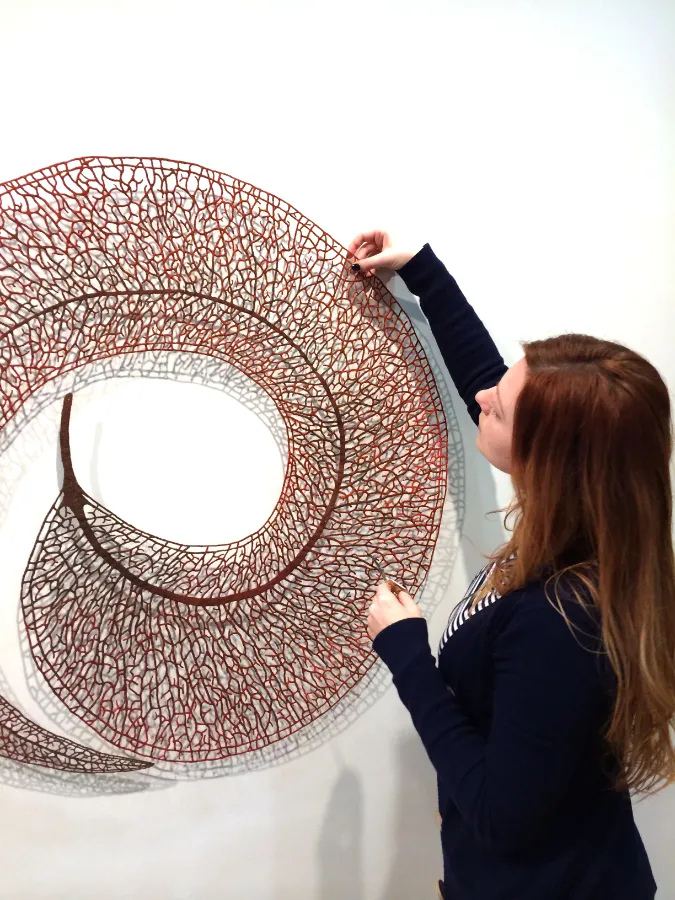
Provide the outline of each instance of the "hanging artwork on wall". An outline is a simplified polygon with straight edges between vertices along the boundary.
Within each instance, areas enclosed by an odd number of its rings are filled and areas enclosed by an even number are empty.
[[[59,403],[62,482],[27,561],[19,601],[29,688],[45,713],[69,738],[58,736],[33,722],[7,698],[0,697],[0,755],[20,763],[93,775],[147,769],[178,778],[241,771],[273,763],[330,737],[330,725],[358,710],[369,692],[375,697],[378,668],[363,623],[379,565],[416,594],[427,579],[448,498],[452,499],[455,534],[462,501],[461,443],[420,340],[404,310],[379,280],[353,274],[343,247],[287,203],[251,185],[196,165],[159,159],[83,158],[50,167],[0,186],[0,452],[6,452],[27,421],[48,404]],[[283,487],[266,523],[240,540],[189,546],[143,530],[86,492],[73,460],[70,425],[79,390],[97,380],[128,376],[202,381],[228,391],[256,412],[272,431],[284,462]]]

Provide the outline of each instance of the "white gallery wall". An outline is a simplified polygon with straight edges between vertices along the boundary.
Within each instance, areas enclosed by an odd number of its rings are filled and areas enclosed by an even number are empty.
[[[625,342],[650,357],[675,389],[675,64],[675,7],[670,0],[529,0],[431,0],[336,3],[132,0],[0,0],[1,126],[0,183],[62,160],[90,154],[156,156],[195,162],[233,175],[287,200],[342,243],[367,226],[385,227],[413,249],[430,240],[487,323],[510,363],[518,357],[520,340],[579,330]],[[392,688],[330,742],[282,766],[215,780],[197,780],[111,796],[76,797],[0,783],[0,897],[10,900],[189,900],[246,900],[431,900],[440,868],[433,773]],[[73,425],[82,482],[136,524],[178,541],[222,541],[220,507],[246,507],[245,531],[263,521],[280,486],[281,464],[267,435],[224,399],[192,385],[167,393],[167,384],[149,383],[132,392],[127,381],[92,393]],[[15,638],[17,601],[22,570],[43,516],[59,490],[56,447],[38,442],[0,525],[0,661],[16,696],[29,707]],[[475,455],[471,424],[454,397],[465,444],[465,514],[453,576],[430,626],[434,640],[480,559],[501,540],[499,524],[484,514],[507,502],[510,486]],[[663,900],[675,899],[675,864],[670,853],[675,825],[675,788],[636,806]],[[246,434],[269,463],[260,483],[261,463],[233,444],[224,456],[212,450],[228,444],[227,433]],[[161,485],[182,466],[190,483],[180,498],[170,497]]]

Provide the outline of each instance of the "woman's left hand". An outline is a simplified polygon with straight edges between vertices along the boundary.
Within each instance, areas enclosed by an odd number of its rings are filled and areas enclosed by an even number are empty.
[[[410,595],[403,591],[397,595],[392,591],[387,582],[383,582],[378,587],[369,608],[367,631],[370,638],[374,640],[381,631],[390,625],[407,618],[422,617],[422,612]]]

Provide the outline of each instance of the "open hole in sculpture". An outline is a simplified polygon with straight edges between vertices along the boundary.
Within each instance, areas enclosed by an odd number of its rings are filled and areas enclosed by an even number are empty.
[[[284,479],[284,464],[280,453],[286,439],[284,424],[271,399],[256,385],[239,372],[236,378],[242,389],[237,396],[200,385],[152,379],[119,379],[107,382],[105,393],[86,391],[78,394],[71,425],[71,443],[74,466],[83,489],[95,499],[114,508],[116,514],[139,529],[188,545],[219,544],[238,540],[257,531],[266,522],[279,499]]]

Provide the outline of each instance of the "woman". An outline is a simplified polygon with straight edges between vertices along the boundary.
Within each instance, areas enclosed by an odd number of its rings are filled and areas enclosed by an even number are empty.
[[[418,295],[448,369],[478,429],[477,447],[493,465],[511,475],[515,492],[512,537],[473,582],[442,635],[437,668],[429,648],[426,623],[411,597],[380,584],[369,609],[368,630],[376,651],[385,662],[438,775],[445,882],[438,884],[447,900],[648,900],[657,890],[644,848],[633,819],[629,789],[648,790],[675,781],[675,755],[669,730],[675,714],[675,568],[671,532],[672,503],[669,464],[671,445],[670,402],[663,380],[648,361],[620,345],[580,335],[566,335],[524,345],[525,357],[508,370],[487,332],[455,282],[427,245],[415,255],[396,249],[383,231],[360,234],[349,248],[364,277],[383,267],[397,270],[412,293]]]

